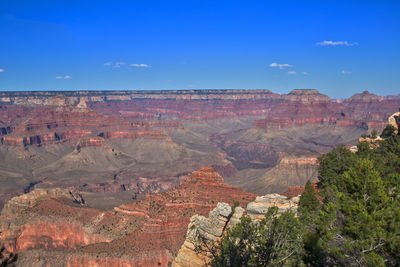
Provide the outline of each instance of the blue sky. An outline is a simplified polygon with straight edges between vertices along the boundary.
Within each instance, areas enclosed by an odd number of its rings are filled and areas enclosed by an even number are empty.
[[[369,0],[279,1],[217,1],[172,1],[133,0],[85,1],[64,0],[40,1],[0,0],[0,90],[112,90],[145,89],[266,88],[278,93],[285,93],[295,88],[315,88],[332,97],[341,98],[366,90],[382,95],[400,94],[400,1]]]

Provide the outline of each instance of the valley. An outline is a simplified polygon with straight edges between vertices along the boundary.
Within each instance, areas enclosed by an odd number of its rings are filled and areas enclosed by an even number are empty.
[[[177,186],[182,182],[184,176],[204,166],[211,166],[223,176],[226,182],[256,194],[283,193],[288,187],[304,185],[306,180],[316,180],[316,158],[339,144],[355,144],[359,136],[374,129],[381,131],[386,124],[388,117],[400,107],[399,96],[382,97],[365,92],[343,100],[335,100],[314,90],[296,90],[280,95],[267,90],[193,90],[171,91],[102,91],[0,92],[0,206],[4,205],[10,198],[30,191],[36,188],[64,188],[82,195],[88,205],[95,208],[107,209],[144,198],[146,194],[162,192]]]

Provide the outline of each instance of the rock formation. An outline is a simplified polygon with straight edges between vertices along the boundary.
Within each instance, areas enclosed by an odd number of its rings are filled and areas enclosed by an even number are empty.
[[[232,204],[237,200],[244,208],[248,202],[254,200],[255,196],[240,189],[224,184],[223,178],[210,167],[205,167],[185,177],[184,182],[175,189],[157,194],[148,194],[144,200],[134,203],[119,206],[110,211],[94,209],[82,204],[83,200],[73,193],[63,189],[45,190],[36,189],[20,197],[15,197],[6,204],[1,214],[0,225],[0,242],[6,244],[7,250],[19,253],[19,260],[23,266],[33,260],[42,265],[93,266],[107,266],[111,264],[119,266],[155,266],[159,264],[164,266],[171,262],[184,240],[184,236],[191,217],[195,214],[205,215],[216,206],[218,202],[226,202]],[[231,208],[227,205],[218,207],[218,213],[212,212],[213,224],[219,216],[229,217]]]
[[[228,183],[258,194],[281,193],[289,187],[303,185],[304,181],[315,177],[315,165],[299,163],[305,158],[314,158],[340,144],[355,144],[362,133],[383,129],[389,116],[400,107],[400,98],[395,96],[381,97],[365,92],[344,100],[334,100],[316,90],[295,89],[289,93],[280,95],[267,90],[207,90],[129,91],[11,92],[0,92],[0,196],[0,209],[8,199],[24,192],[26,187],[41,188],[67,188],[80,191],[90,205],[100,208],[111,208],[135,200],[144,198],[145,194],[170,189],[180,184],[183,176],[203,166],[213,166],[224,175]],[[287,165],[285,159],[291,160]]]
[[[189,226],[186,234],[186,238],[175,259],[172,266],[179,267],[197,267],[204,266],[210,261],[211,257],[210,248],[218,244],[226,230],[235,226],[243,215],[245,210],[237,206],[233,212],[231,207],[225,203],[218,203],[217,207],[211,211],[208,218],[199,215],[195,215],[191,217]],[[251,219],[255,222],[260,221],[265,215],[270,207],[278,207],[278,214],[291,210],[296,213],[299,201],[299,197],[290,198],[277,194],[271,194],[257,197],[255,201],[248,203],[246,210]]]
[[[207,263],[208,257],[207,252],[202,251],[203,242],[209,241],[215,243],[220,239],[231,216],[232,210],[228,204],[224,203],[218,203],[217,207],[210,211],[208,218],[200,215],[195,215],[190,218],[190,221],[186,235],[186,238],[174,261],[173,266],[203,266]]]
[[[400,110],[399,108],[399,112],[397,112],[391,115],[388,120],[388,123],[394,127],[396,135],[397,134],[399,133],[400,125]]]
[[[375,129],[379,131],[386,125],[387,120],[400,105],[399,96],[381,97],[365,92],[344,100],[333,100],[315,90],[296,89],[289,93],[280,95],[267,90],[98,91],[44,92],[0,92],[0,209],[5,205],[1,218],[3,231],[1,238],[14,250],[22,250],[21,259],[35,259],[40,263],[44,257],[50,265],[56,265],[65,258],[71,266],[86,264],[132,265],[166,263],[171,260],[181,245],[191,215],[198,214],[204,216],[219,202],[230,203],[237,198],[243,207],[254,196],[232,186],[238,186],[255,194],[280,193],[317,177],[315,158],[339,144],[355,144],[361,134]],[[226,184],[209,168],[194,172],[203,166],[212,166],[224,175]],[[48,254],[54,256],[54,262],[50,262]],[[61,230],[69,234],[57,235]]]
[[[288,210],[291,210],[296,213],[299,202],[299,198],[298,196],[291,198],[282,195],[276,194],[269,194],[267,195],[258,197],[252,202],[247,205],[247,213],[253,221],[257,221],[263,219],[265,215],[270,207],[278,207],[278,214],[282,213]]]

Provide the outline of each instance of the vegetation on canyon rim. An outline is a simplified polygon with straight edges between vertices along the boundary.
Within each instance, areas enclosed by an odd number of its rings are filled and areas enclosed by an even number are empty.
[[[16,262],[18,258],[18,255],[13,253],[8,252],[4,246],[1,246],[0,249],[0,267],[14,267]]]
[[[242,218],[240,223],[232,229],[222,238],[220,249],[214,255],[211,265],[216,266],[398,266],[400,262],[400,191],[398,187],[400,180],[400,135],[394,135],[390,128],[386,128],[383,134],[386,139],[379,141],[379,146],[373,148],[366,142],[359,142],[357,154],[352,152],[343,146],[338,146],[328,153],[320,157],[318,192],[322,200],[318,199],[313,185],[309,181],[301,197],[297,218],[290,210],[277,217],[275,209],[270,209],[265,218],[256,225],[246,216]]]

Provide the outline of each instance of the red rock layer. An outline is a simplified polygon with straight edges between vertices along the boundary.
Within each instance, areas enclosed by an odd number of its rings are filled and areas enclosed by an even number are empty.
[[[1,145],[38,145],[79,139],[83,136],[103,134],[105,138],[135,138],[142,134],[154,137],[165,129],[176,129],[180,127],[179,120],[203,120],[242,116],[256,116],[266,118],[254,120],[254,127],[264,129],[294,127],[312,124],[317,125],[335,125],[343,127],[362,127],[369,130],[375,129],[382,130],[389,116],[398,109],[400,103],[397,97],[384,98],[365,92],[355,95],[344,101],[335,101],[315,90],[300,90],[296,89],[288,94],[278,95],[266,90],[209,90],[187,91],[159,91],[145,92],[141,91],[79,92],[13,92],[1,92],[0,97],[0,127]],[[86,131],[85,135],[76,131]]]
[[[237,200],[243,208],[249,202],[254,200],[255,196],[240,189],[224,184],[223,178],[209,166],[193,173],[186,177],[183,183],[175,189],[158,194],[147,195],[145,200],[139,202],[117,207],[112,211],[102,211],[81,206],[71,204],[67,194],[50,195],[46,197],[43,193],[38,194],[34,191],[28,194],[33,198],[25,197],[21,200],[13,200],[13,204],[7,205],[2,214],[0,241],[7,243],[8,250],[18,252],[23,259],[26,250],[42,249],[47,251],[60,250],[65,251],[64,262],[58,263],[70,266],[148,266],[166,265],[172,260],[175,254],[183,243],[190,217],[195,214],[205,215],[220,202],[232,203]],[[46,260],[38,250],[36,260]],[[30,216],[23,216],[28,208]],[[12,212],[7,212],[8,207],[12,208]]]
[[[25,107],[20,110],[12,106],[5,110],[0,109],[0,120],[3,119],[3,124],[8,126],[1,127],[0,132],[0,144],[16,146],[43,145],[64,142],[69,142],[76,143],[80,138],[85,137],[86,139],[82,141],[83,145],[95,145],[97,136],[103,137],[106,139],[134,139],[143,136],[152,139],[161,139],[166,137],[165,130],[179,128],[180,123],[176,121],[144,121],[131,117],[127,118],[125,117],[112,115],[108,116],[94,112],[88,109],[81,112],[77,112],[73,109],[65,109],[61,111],[55,111],[58,107],[39,106],[37,107]],[[10,109],[17,113],[10,114]],[[99,138],[96,145],[100,145]]]
[[[106,242],[108,239],[98,236],[86,234],[81,225],[72,223],[39,222],[34,224],[27,224],[22,226],[15,247],[16,251],[22,251],[34,248],[53,249],[57,249],[76,248],[81,246],[99,242]]]

